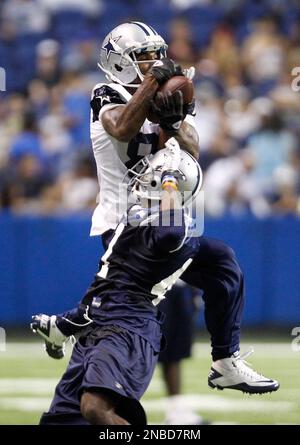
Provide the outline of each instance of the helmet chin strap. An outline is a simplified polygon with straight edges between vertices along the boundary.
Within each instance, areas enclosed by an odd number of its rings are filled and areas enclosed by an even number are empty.
[[[141,83],[137,84],[129,83],[125,83],[120,80],[103,67],[102,66],[99,62],[98,65],[97,63],[98,67],[105,73],[106,77],[108,80],[119,84],[125,87],[139,88],[140,84]],[[140,76],[138,72],[138,70],[136,70],[137,74],[137,75],[140,79]],[[141,82],[143,79],[142,77]]]
[[[144,80],[144,76],[141,72],[139,66],[139,64],[148,63],[154,64],[158,59],[141,60],[141,61],[137,60],[134,52],[132,52],[133,57],[132,59],[128,54],[123,56],[125,58],[130,57],[131,60],[134,67],[138,78],[139,78],[141,82]],[[108,80],[112,81],[121,85],[125,87],[136,88],[140,87],[140,83],[136,84],[137,83],[127,83],[123,82],[116,77],[107,70],[99,63],[97,63],[98,67],[105,73]]]

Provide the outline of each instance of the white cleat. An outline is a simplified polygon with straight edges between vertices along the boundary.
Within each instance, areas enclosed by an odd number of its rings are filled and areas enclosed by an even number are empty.
[[[226,388],[238,390],[250,394],[261,394],[276,391],[279,389],[279,383],[275,380],[267,378],[253,370],[249,364],[243,359],[252,354],[253,349],[241,356],[240,356],[239,352],[234,353],[231,357],[218,360],[213,363],[208,378],[208,385],[212,388],[217,388],[222,390]]]

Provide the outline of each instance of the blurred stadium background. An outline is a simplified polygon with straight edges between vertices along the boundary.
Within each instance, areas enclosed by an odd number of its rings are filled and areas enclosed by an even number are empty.
[[[241,394],[209,391],[206,384],[207,374],[210,365],[209,340],[204,330],[202,313],[198,321],[199,336],[195,345],[193,357],[184,363],[184,396],[194,408],[217,423],[300,423],[300,370],[298,344],[292,349],[292,329],[300,325],[300,285],[299,262],[300,240],[300,86],[291,70],[300,65],[300,6],[298,0],[150,0],[3,0],[0,7],[0,65],[6,71],[6,91],[0,91],[0,288],[1,297],[0,326],[5,329],[7,344],[0,343],[0,424],[37,424],[40,413],[48,406],[54,386],[66,364],[66,360],[56,363],[44,355],[41,344],[28,333],[31,314],[39,312],[56,313],[75,304],[90,283],[100,252],[99,240],[89,239],[89,222],[98,189],[89,137],[89,100],[92,87],[104,79],[97,66],[101,40],[114,26],[130,19],[145,21],[158,30],[169,44],[169,54],[184,67],[195,66],[197,124],[201,147],[200,163],[205,173],[206,211],[205,234],[222,239],[234,248],[246,275],[247,287],[244,346],[253,344],[256,351],[252,365],[281,382],[281,390],[271,396],[246,398]],[[162,423],[165,393],[159,369],[144,400],[151,423]]]

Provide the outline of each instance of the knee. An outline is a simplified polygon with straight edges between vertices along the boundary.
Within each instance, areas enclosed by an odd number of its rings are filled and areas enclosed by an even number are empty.
[[[229,280],[234,286],[243,287],[244,279],[243,273],[240,266],[235,253],[233,249],[222,242],[221,247],[222,254],[221,258],[222,258],[221,262],[227,275]]]
[[[219,251],[221,255],[221,257],[226,258],[228,261],[237,263],[236,253],[235,253],[234,249],[223,242],[219,242]]]
[[[107,411],[104,404],[101,399],[101,395],[96,394],[88,392],[86,392],[82,395],[80,404],[81,412],[83,416],[90,424],[95,425],[103,425],[107,424]]]

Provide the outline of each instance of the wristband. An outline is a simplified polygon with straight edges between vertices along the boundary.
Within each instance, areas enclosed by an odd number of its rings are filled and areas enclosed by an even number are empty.
[[[172,187],[175,191],[178,191],[178,185],[172,181],[166,181],[162,184],[162,188],[163,190],[168,187]]]
[[[162,175],[161,181],[162,183],[162,187],[163,189],[168,186],[172,186],[174,189],[178,190],[178,181],[176,177],[174,176],[173,172],[167,171],[165,171]]]

